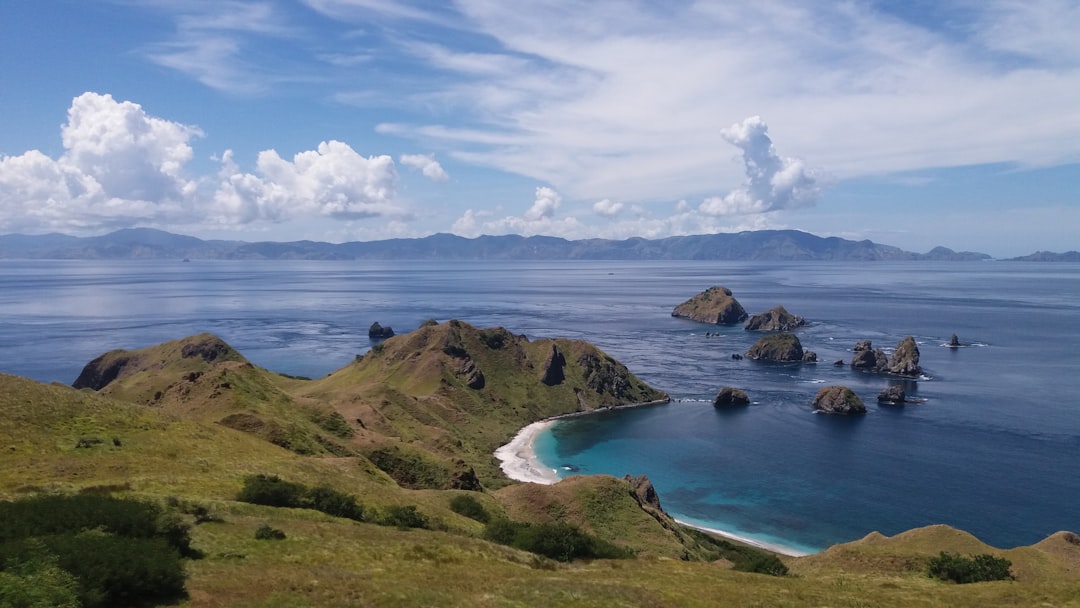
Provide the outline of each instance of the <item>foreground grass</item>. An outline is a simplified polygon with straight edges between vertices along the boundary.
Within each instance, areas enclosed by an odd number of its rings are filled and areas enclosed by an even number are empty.
[[[736,572],[721,565],[664,559],[608,560],[563,565],[477,539],[424,530],[405,531],[329,518],[313,512],[234,505],[223,512],[225,522],[204,524],[192,531],[195,543],[208,557],[189,565],[188,600],[183,606],[402,606],[718,606],[913,606],[920,607],[1068,606],[1080,604],[1080,586],[1075,581],[1054,583],[1008,582],[983,583],[961,586],[938,582],[920,574],[852,574],[837,572],[782,578]],[[288,537],[281,541],[255,541],[254,530],[264,522],[284,531]]]

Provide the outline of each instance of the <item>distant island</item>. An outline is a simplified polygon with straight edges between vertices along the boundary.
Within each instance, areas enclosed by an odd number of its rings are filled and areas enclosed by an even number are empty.
[[[174,259],[178,260],[217,259],[237,260],[248,259],[354,260],[371,259],[540,260],[724,260],[747,261],[982,261],[992,259],[986,253],[958,252],[945,247],[936,247],[926,253],[916,253],[866,240],[856,241],[835,237],[822,237],[796,230],[768,230],[670,237],[652,240],[638,237],[622,240],[593,239],[571,240],[556,237],[508,235],[466,238],[450,234],[437,234],[426,237],[337,244],[311,241],[279,242],[253,242],[201,239],[148,228],[132,228],[93,237],[78,237],[60,234],[30,235],[14,234],[0,235],[0,259]],[[1049,260],[1058,254],[1035,254]],[[1064,257],[1080,258],[1080,254],[1069,252]]]

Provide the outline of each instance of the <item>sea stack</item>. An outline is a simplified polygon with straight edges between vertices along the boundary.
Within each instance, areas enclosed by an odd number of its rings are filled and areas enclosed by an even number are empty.
[[[803,361],[804,353],[798,337],[790,333],[778,333],[762,337],[747,351],[746,356],[751,359],[781,362],[794,362]]]
[[[894,374],[906,376],[919,376],[922,372],[919,362],[920,353],[917,344],[912,336],[908,336],[899,342],[893,354],[889,359],[887,367],[887,371]]]
[[[684,318],[704,323],[719,325],[733,325],[744,321],[748,315],[740,303],[734,298],[730,289],[722,286],[714,286],[682,303],[675,307],[670,316]]]
[[[778,306],[763,313],[756,314],[750,317],[744,325],[744,329],[750,331],[789,331],[806,324],[805,318],[790,313],[782,306]]]
[[[849,387],[838,385],[825,387],[819,390],[813,402],[813,407],[816,412],[832,414],[866,414],[865,404]]]
[[[720,408],[737,407],[749,405],[750,401],[746,393],[739,389],[732,387],[722,387],[715,398],[713,403],[715,407]]]

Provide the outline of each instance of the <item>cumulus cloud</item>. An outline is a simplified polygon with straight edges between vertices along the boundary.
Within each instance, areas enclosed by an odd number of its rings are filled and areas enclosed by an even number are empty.
[[[218,175],[192,177],[184,170],[194,156],[190,141],[203,135],[200,129],[148,115],[139,104],[128,101],[118,102],[109,95],[88,92],[74,98],[61,132],[64,151],[56,160],[35,149],[17,156],[0,156],[0,232],[30,232],[53,231],[82,232],[139,225],[196,225],[210,222],[219,226],[235,226],[257,222],[278,222],[300,217],[326,217],[342,221],[382,216],[411,220],[409,213],[396,202],[397,171],[390,155],[364,157],[343,142],[327,141],[286,161],[274,149],[259,153],[255,172],[242,172],[230,150],[221,155]]]
[[[445,181],[450,178],[439,162],[436,161],[432,155],[418,154],[404,154],[399,157],[400,164],[420,170],[424,176],[436,181]]]
[[[562,204],[562,196],[551,187],[536,187],[533,204],[520,216],[507,216],[502,218],[487,220],[483,218],[494,216],[491,212],[467,209],[464,214],[453,223],[450,231],[461,236],[474,237],[483,234],[505,234],[514,233],[529,236],[541,234],[563,236],[567,238],[580,238],[588,229],[575,217],[556,218],[555,213]]]
[[[744,186],[732,191],[725,196],[708,198],[698,208],[703,214],[712,216],[758,214],[782,209],[803,207],[813,205],[820,196],[821,192],[817,177],[800,159],[778,156],[769,137],[767,124],[758,116],[753,116],[722,131],[724,139],[741,149],[746,175]]]
[[[613,217],[618,215],[624,209],[624,203],[617,201],[613,201],[609,199],[604,199],[594,203],[592,207],[593,210],[596,214],[607,217]]]
[[[196,191],[197,182],[184,176],[183,167],[192,157],[191,139],[203,135],[198,128],[150,116],[137,103],[116,101],[109,95],[88,92],[74,98],[61,132],[64,153],[55,160],[36,150],[0,159],[0,228],[11,230],[75,230],[100,226],[121,227],[151,218],[176,218],[184,213]]]
[[[257,162],[257,174],[239,172],[230,150],[223,155],[220,186],[214,196],[215,207],[219,220],[228,223],[246,223],[258,220],[281,221],[294,217],[313,214],[343,219],[354,219],[386,215],[403,216],[408,215],[395,204],[397,175],[392,158],[386,155],[367,157],[361,156],[347,144],[337,141],[321,142],[316,150],[297,153],[291,162],[282,158],[273,149],[260,152]]]

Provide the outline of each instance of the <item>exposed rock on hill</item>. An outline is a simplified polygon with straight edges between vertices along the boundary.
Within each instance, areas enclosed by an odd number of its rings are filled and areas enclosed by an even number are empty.
[[[757,331],[789,331],[798,327],[805,325],[806,321],[801,317],[790,313],[782,306],[778,306],[763,313],[759,313],[752,316],[748,319],[744,325],[744,330]]]
[[[119,349],[107,352],[87,363],[72,385],[76,389],[89,388],[97,391],[114,382],[143,371],[164,369],[170,362],[175,362],[181,359],[196,359],[205,364],[217,361],[244,361],[243,357],[218,337],[208,334],[199,334],[182,340],[165,343],[154,347],[132,351]],[[193,364],[184,364],[185,369],[205,369],[205,365]]]
[[[656,511],[663,512],[658,494],[650,480],[646,475],[634,476],[627,474],[623,479],[631,485],[631,494],[642,508],[647,510],[652,509]]]
[[[862,401],[850,388],[840,385],[823,387],[819,390],[813,402],[814,411],[831,414],[862,414],[866,412],[866,407]]]
[[[564,370],[566,363],[565,358],[558,349],[557,345],[552,344],[552,352],[545,366],[545,372],[541,380],[545,385],[552,386],[562,383],[565,378],[565,374]]]
[[[733,296],[731,290],[722,286],[714,286],[676,306],[671,314],[675,317],[685,318],[704,323],[723,325],[731,325],[744,321],[748,316],[745,310]]]
[[[736,407],[749,405],[750,401],[746,393],[739,389],[732,387],[722,387],[715,398],[713,403],[715,407]]]
[[[804,356],[802,346],[797,336],[789,333],[778,333],[761,337],[747,352],[746,356],[751,359],[784,362],[802,361]]]

